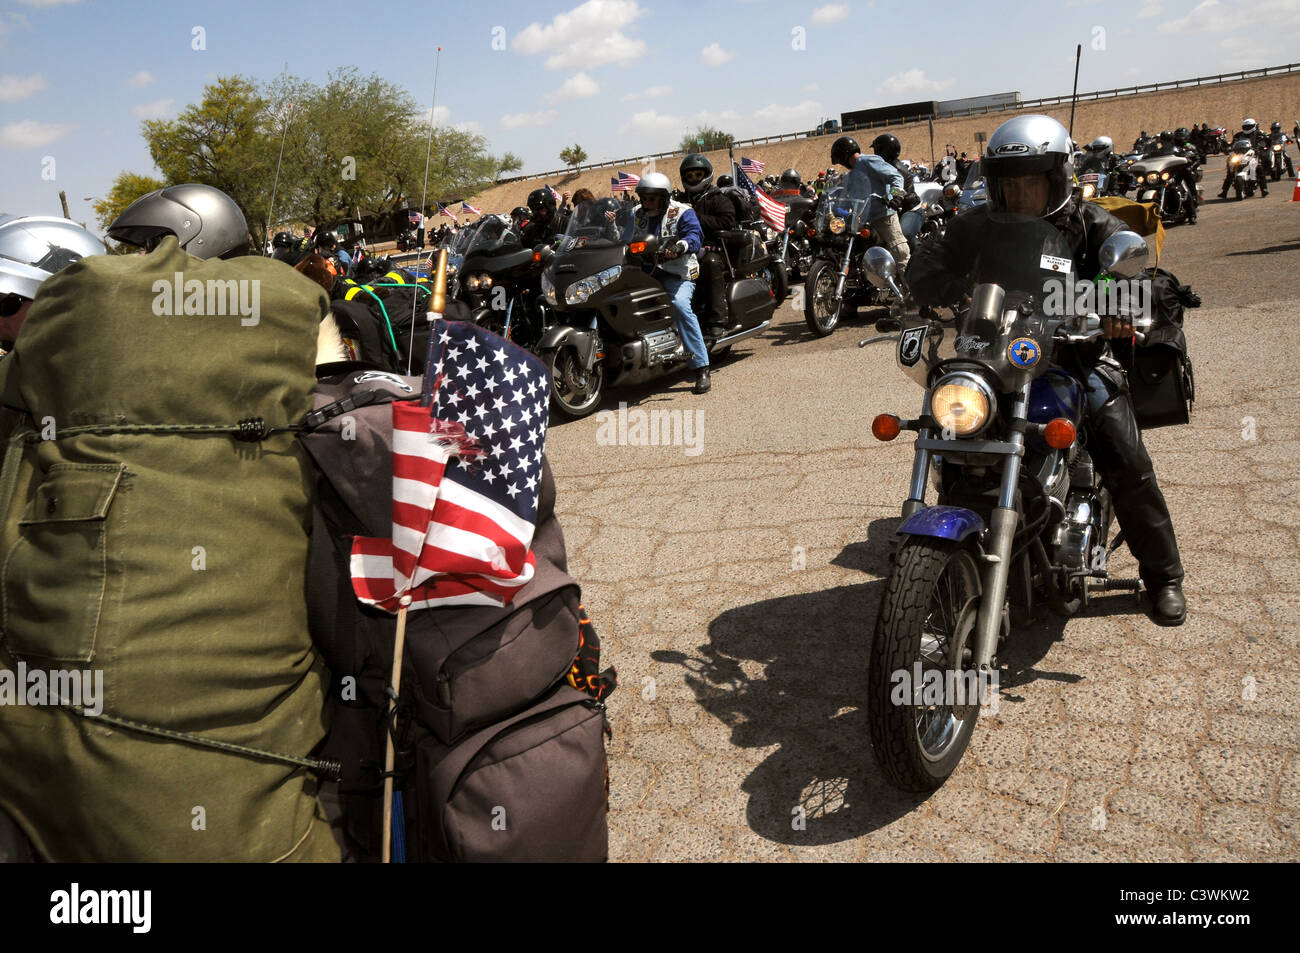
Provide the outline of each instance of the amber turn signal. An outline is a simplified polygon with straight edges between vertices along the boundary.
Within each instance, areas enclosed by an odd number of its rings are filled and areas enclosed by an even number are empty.
[[[897,416],[890,414],[881,414],[874,417],[871,428],[873,436],[877,439],[883,441],[891,441],[897,437],[901,430],[900,421]]]
[[[641,254],[645,252],[646,248],[646,243],[642,241],[640,242],[634,242],[630,244],[629,248],[630,254]]]
[[[1045,442],[1054,449],[1066,449],[1074,443],[1076,436],[1076,429],[1073,423],[1064,418],[1055,418],[1045,426],[1043,434]]]

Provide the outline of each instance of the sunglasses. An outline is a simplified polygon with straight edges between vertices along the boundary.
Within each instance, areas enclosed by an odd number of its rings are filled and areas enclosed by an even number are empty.
[[[708,173],[703,170],[692,170],[683,175],[683,181],[694,184],[693,183],[701,181],[708,177]]]
[[[0,297],[0,317],[10,317],[16,314],[31,299],[12,293]]]

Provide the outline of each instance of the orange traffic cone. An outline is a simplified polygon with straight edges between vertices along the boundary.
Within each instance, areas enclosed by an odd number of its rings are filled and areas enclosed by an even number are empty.
[[[1291,202],[1300,202],[1300,176],[1298,174]]]

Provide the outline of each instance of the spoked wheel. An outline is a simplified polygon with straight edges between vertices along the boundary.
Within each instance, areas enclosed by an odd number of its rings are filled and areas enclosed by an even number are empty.
[[[805,320],[810,330],[819,337],[827,336],[832,333],[839,322],[843,301],[834,294],[839,276],[832,263],[824,260],[816,260],[810,267],[805,283]]]
[[[980,595],[979,569],[970,551],[947,541],[914,537],[900,544],[879,613],[872,647],[868,713],[875,752],[890,781],[906,791],[927,792],[939,788],[957,766],[970,741],[979,714],[978,686],[972,676],[962,677],[969,668]]]
[[[551,402],[553,409],[563,416],[572,419],[579,419],[592,413],[598,405],[603,394],[605,371],[603,364],[597,363],[590,372],[584,368],[575,348],[567,345],[547,351],[542,355],[551,373]]]

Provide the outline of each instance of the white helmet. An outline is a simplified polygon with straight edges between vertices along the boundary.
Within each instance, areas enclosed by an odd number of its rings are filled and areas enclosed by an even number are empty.
[[[1113,148],[1113,140],[1107,136],[1102,136],[1095,139],[1086,147],[1088,151],[1097,152],[1110,152]]]
[[[15,295],[29,299],[34,298],[41,283],[53,274],[83,257],[105,254],[107,249],[101,240],[72,221],[58,217],[0,215],[0,297]]]
[[[1073,190],[1073,174],[1071,140],[1067,131],[1061,123],[1047,115],[1028,115],[1014,118],[1002,124],[989,139],[981,164],[981,172],[985,180],[989,212],[1002,214],[1006,209],[1000,185],[1002,179],[1044,173],[1049,177],[1050,189],[1047,204],[1039,217],[1047,218],[1059,211],[1070,198]]]
[[[671,182],[665,174],[657,172],[651,172],[643,176],[635,188],[637,195],[643,199],[647,194],[662,194],[666,210],[671,193]]]
[[[1246,118],[1242,124],[1242,131],[1253,136],[1258,128],[1257,122],[1252,118]]]

